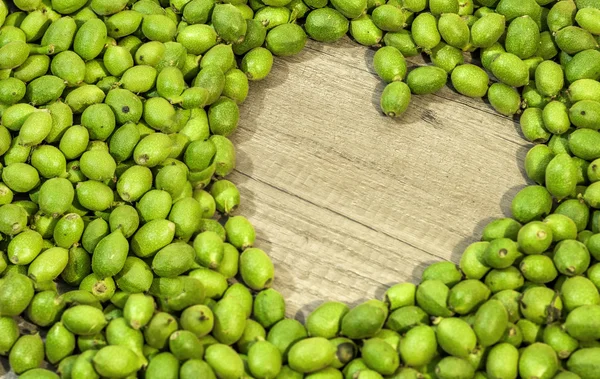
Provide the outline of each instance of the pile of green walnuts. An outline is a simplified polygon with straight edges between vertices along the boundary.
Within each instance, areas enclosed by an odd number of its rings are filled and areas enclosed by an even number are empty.
[[[7,356],[12,371],[23,378],[340,379],[544,379],[600,379],[600,51],[600,0],[428,0],[103,0],[0,0],[0,159],[0,355]],[[273,287],[274,266],[267,254],[255,246],[256,232],[247,218],[235,213],[241,199],[236,185],[224,178],[235,169],[236,153],[229,137],[238,127],[240,105],[248,97],[249,81],[265,79],[272,67],[274,56],[290,56],[302,51],[308,38],[332,43],[349,33],[358,43],[379,48],[374,57],[375,72],[388,84],[381,97],[382,112],[395,117],[406,111],[412,94],[423,95],[442,89],[449,77],[454,89],[465,96],[486,97],[493,108],[505,115],[519,114],[524,137],[535,144],[525,158],[525,171],[534,184],[524,188],[512,199],[512,218],[495,219],[484,228],[482,239],[466,248],[458,265],[441,261],[426,268],[419,284],[403,283],[390,287],[383,300],[372,299],[352,307],[336,301],[323,302],[302,322],[286,318],[285,299]],[[424,53],[432,64],[408,70],[405,58]],[[483,67],[464,63],[464,53],[478,51]]]

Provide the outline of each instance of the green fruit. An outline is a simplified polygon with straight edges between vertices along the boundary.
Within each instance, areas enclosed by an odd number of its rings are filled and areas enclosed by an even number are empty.
[[[159,190],[150,190],[143,195],[136,204],[137,209],[143,222],[148,222],[157,219],[166,219],[168,216],[171,209],[172,199],[168,192]]]
[[[105,102],[112,110],[117,123],[120,124],[124,124],[128,122],[138,122],[142,116],[143,110],[143,104],[139,97],[127,89],[116,88],[111,90],[110,90],[106,96]]]
[[[285,317],[285,302],[282,295],[274,289],[270,288],[260,292],[254,299],[252,315],[254,319],[267,329]]]
[[[52,118],[49,112],[45,111],[37,111],[30,114],[22,125],[19,134],[19,143],[24,146],[34,146],[40,144],[49,134],[52,128]]]
[[[410,306],[414,305],[415,301],[416,286],[411,283],[400,283],[390,287],[385,294],[385,302],[388,304],[391,311],[398,309],[405,306]],[[307,320],[307,328],[308,326],[308,318]]]
[[[106,21],[108,36],[115,38],[121,38],[127,36],[136,32],[141,24],[143,17],[141,13],[131,10],[124,10],[110,16]]]
[[[13,192],[29,192],[39,184],[39,173],[35,168],[25,163],[11,163],[2,170],[2,180]]]
[[[590,261],[590,255],[585,245],[578,241],[568,239],[562,241],[555,246],[553,259],[557,269],[561,273],[568,276],[578,275],[584,272],[589,267]]]
[[[9,69],[13,69],[20,66],[25,62],[29,55],[29,48],[27,44],[23,41],[13,41],[9,42],[0,48],[0,58],[2,62],[0,65],[0,70]]]
[[[102,182],[114,178],[116,167],[116,163],[112,157],[108,152],[99,150],[87,151],[80,156],[80,164],[79,166],[82,173],[89,179]]]
[[[129,245],[127,240],[120,230],[116,230],[99,241],[94,250],[92,257],[92,271],[101,278],[104,278],[114,276],[122,270],[125,264],[129,250]]]
[[[30,55],[17,69],[13,69],[14,73],[14,77],[24,82],[28,82],[47,73],[48,69],[50,66],[50,58],[46,55]]]
[[[366,338],[374,336],[382,328],[388,313],[387,308],[384,303],[377,300],[371,300],[360,304],[353,308],[342,318],[341,329],[341,334],[353,339]]]
[[[104,314],[99,309],[89,305],[77,305],[66,310],[62,316],[62,321],[66,328],[73,333],[79,335],[94,335],[104,328],[107,323]]]
[[[452,84],[457,91],[463,95],[476,98],[485,96],[488,90],[489,77],[485,71],[479,67],[471,64],[458,65],[452,72],[451,77]]]
[[[219,378],[238,378],[242,376],[244,372],[244,363],[238,354],[230,347],[226,345],[217,343],[206,348],[204,359],[210,366]]]
[[[535,343],[525,348],[522,353],[519,362],[519,373],[522,378],[552,378],[557,371],[559,366],[558,359],[554,350],[548,345],[540,343]]]
[[[16,273],[7,277],[0,284],[0,314],[3,316],[17,316],[25,310],[34,296],[34,290],[32,281],[26,276],[21,274]]]
[[[280,372],[282,363],[281,354],[275,345],[267,341],[259,341],[253,344],[252,344],[248,352],[248,364],[250,371],[255,378],[266,378],[275,377]]]
[[[569,110],[569,116],[570,120],[576,127],[583,128],[587,128],[591,129],[598,130],[597,122],[600,116],[600,102],[592,100],[582,100],[575,103]]]
[[[186,21],[190,24],[202,24],[206,23],[209,19],[210,13],[214,7],[214,1],[208,0],[209,1],[201,0],[193,0],[187,3],[183,10],[183,16]]]
[[[69,258],[68,250],[60,247],[54,247],[44,251],[35,258],[28,268],[28,276],[36,282],[41,283],[51,281],[55,279],[59,276],[66,266]]]
[[[232,100],[225,97],[222,97],[210,106],[208,112],[209,125],[212,133],[217,135],[221,135],[226,137],[232,134],[237,128],[239,117],[239,108],[235,101]]]
[[[101,375],[108,377],[125,377],[134,373],[140,369],[141,365],[135,353],[129,349],[125,347],[115,345],[111,345],[100,349],[93,359],[93,364],[96,371]]]
[[[409,72],[407,77],[406,82],[412,93],[419,95],[423,95],[437,92],[439,90],[446,84],[447,79],[447,75],[446,71],[438,67],[430,66],[424,66],[416,68]]]
[[[270,329],[267,338],[268,341],[276,347],[281,355],[284,362],[288,361],[288,355],[291,348],[295,343],[308,337],[306,328],[298,321],[291,319],[282,319],[275,324]],[[254,322],[253,326],[247,330],[251,332],[250,335],[255,334],[255,338],[259,339],[261,334],[264,333],[264,329],[261,325]],[[247,346],[252,347],[251,343]]]
[[[103,56],[103,62],[107,70],[111,75],[116,76],[120,76],[130,68],[134,66],[134,59],[129,50],[124,47],[120,46],[109,46],[106,50]]]
[[[556,32],[563,28],[568,26],[572,26],[575,20],[577,9],[575,2],[571,1],[563,2],[559,2],[554,4],[550,10],[548,14],[547,20],[548,26],[551,32]]]
[[[106,97],[104,93],[101,89],[94,85],[85,84],[69,92],[65,99],[65,103],[71,107],[73,113],[81,113],[88,107],[95,104],[101,103]]]
[[[519,352],[518,352],[517,348],[507,343],[500,343],[502,344],[495,345],[489,352],[486,363],[486,371],[489,376],[496,377],[517,377],[518,371]]]
[[[592,34],[586,30],[575,26],[567,26],[556,32],[555,39],[557,46],[563,51],[568,54],[573,55],[589,49],[594,49],[598,47],[598,44]]]
[[[20,374],[28,370],[38,368],[44,360],[44,346],[42,339],[38,333],[35,334],[21,336],[14,344],[9,355],[9,362],[12,369],[16,374]]]
[[[180,372],[180,379],[190,379],[194,378],[198,376],[205,377],[209,379],[216,379],[215,373],[208,363],[202,360],[190,359],[181,365]]]
[[[218,35],[224,40],[229,43],[242,42],[245,36],[247,29],[246,21],[239,9],[230,4],[219,4],[214,7],[212,18],[213,25]]]
[[[426,280],[417,287],[416,298],[417,304],[426,312],[432,316],[449,317],[453,314],[447,307],[447,300],[449,289],[441,280]]]
[[[437,26],[437,22],[434,16],[429,13],[422,13],[415,17],[412,23],[411,30],[412,36],[416,45],[427,51],[432,49],[439,44],[441,40],[441,36]]]
[[[431,60],[434,65],[443,69],[449,73],[453,71],[456,66],[464,64],[464,58],[461,50],[441,42],[437,46],[432,49],[431,54]]]
[[[157,219],[149,222],[140,227],[131,239],[131,250],[139,257],[145,258],[153,255],[161,249],[171,243],[174,237],[176,228],[175,224],[167,220],[161,219]]]
[[[263,80],[270,72],[272,67],[273,61],[272,53],[268,50],[262,47],[258,47],[251,50],[245,55],[242,61],[242,70],[249,80]],[[229,90],[227,87],[227,82],[226,80],[224,91],[226,95]]]
[[[77,199],[83,207],[93,211],[103,211],[109,208],[112,204],[114,200],[114,193],[110,187],[103,183],[91,180],[81,182],[76,185],[76,190]]]
[[[577,308],[568,314],[565,324],[565,329],[570,336],[580,341],[591,341],[595,339],[598,333],[595,328],[600,320],[600,307],[597,305],[586,305]]]
[[[103,21],[99,19],[90,19],[83,24],[76,33],[73,46],[74,51],[82,58],[85,60],[90,60],[96,58],[102,51],[107,35],[107,28]]]
[[[529,80],[529,72],[525,63],[516,55],[509,53],[501,53],[493,59],[490,67],[493,74],[503,83],[515,87],[520,87],[526,85]]]
[[[45,346],[46,355],[50,363],[55,364],[64,358],[72,354],[75,348],[75,336],[63,326],[61,322],[55,324],[50,328],[46,337]]]
[[[121,174],[117,182],[117,192],[122,199],[126,201],[135,201],[139,199],[147,192],[151,189],[153,178],[152,173],[148,167],[141,165],[134,165]],[[139,154],[139,161],[147,163],[151,160],[154,160],[155,155],[152,156],[148,155],[152,152],[158,152],[151,149],[160,145],[153,144],[145,144],[150,148],[146,150],[138,150],[138,153],[145,151],[149,153],[147,154]],[[164,155],[164,151],[162,151],[158,154]]]
[[[471,326],[464,321],[458,318],[449,317],[444,319],[439,323],[436,331],[438,342],[441,348],[448,353],[458,357],[466,358],[475,348],[477,341],[476,335]]]
[[[542,95],[554,97],[560,92],[564,85],[564,77],[563,68],[558,64],[552,61],[543,61],[537,68],[535,72],[536,87]]]
[[[567,109],[566,105],[559,101],[551,101],[543,108],[542,115],[542,120],[544,124],[544,128],[550,132],[554,134],[563,134],[568,131],[571,125],[569,118],[569,113]]]
[[[74,286],[79,285],[83,279],[91,273],[91,259],[88,253],[84,248],[78,247],[69,248],[69,259],[65,268],[61,274],[61,278],[68,284]]]
[[[177,378],[179,371],[179,362],[177,358],[172,354],[168,352],[162,352],[164,353],[159,353],[153,356],[150,363],[146,369],[145,377],[149,379],[152,378]]]
[[[137,65],[126,70],[121,77],[120,82],[123,88],[135,93],[140,93],[147,92],[153,88],[156,82],[157,72],[154,67],[147,65]]]
[[[26,211],[21,207],[15,204],[8,204],[0,206],[0,231],[5,234],[10,235],[15,235],[19,233],[24,230],[27,225],[28,221],[28,215]]]
[[[31,263],[42,250],[43,244],[43,239],[41,235],[35,231],[30,230],[26,230],[14,237],[8,245],[7,254],[11,263],[25,265]]]
[[[216,269],[218,268],[223,258],[223,242],[216,232],[206,231],[197,235],[193,243],[196,254],[196,261],[206,268]]]
[[[448,296],[448,308],[453,311],[459,314],[464,315],[477,308],[489,298],[490,294],[489,288],[479,280],[466,280],[459,283],[450,289]]]
[[[14,344],[20,336],[19,328],[16,322],[12,317],[6,316],[2,316],[0,319],[0,330],[3,332],[0,335],[0,353],[3,355],[7,355]]]
[[[581,79],[590,79],[597,80],[600,76],[598,58],[600,58],[600,52],[590,49],[579,52],[574,55],[572,59],[565,65],[565,75],[568,82],[572,83]]]
[[[440,35],[448,45],[461,49],[465,48],[469,44],[470,36],[470,32],[466,22],[457,14],[449,13],[443,13],[438,20],[438,27]]]
[[[61,176],[65,174],[66,170],[66,159],[62,152],[56,147],[49,145],[42,145],[34,149],[31,156],[31,163],[44,178],[51,178]]]
[[[552,199],[550,194],[543,186],[528,186],[521,190],[513,199],[511,209],[514,217],[521,222],[527,222],[542,218],[550,212],[552,205]]]
[[[317,371],[326,367],[333,362],[335,355],[335,348],[329,341],[321,337],[313,337],[302,340],[293,345],[289,352],[288,357],[290,368],[301,373],[307,373]]]
[[[26,87],[25,83],[18,79],[14,78],[9,78],[0,80],[0,99],[3,103],[11,105],[21,100],[25,95],[26,91]]]
[[[474,46],[483,48],[490,47],[500,39],[505,30],[505,16],[495,13],[488,13],[475,22],[471,28],[471,38]]]
[[[176,131],[177,127],[176,120],[176,110],[167,100],[161,97],[155,97],[148,99],[144,105],[144,121],[152,128],[167,133]],[[162,135],[162,142],[165,146],[167,143],[166,135]],[[151,139],[154,143],[160,138],[155,136],[156,140]],[[151,135],[149,135],[144,138],[151,137]],[[170,147],[170,138],[168,142]]]
[[[465,377],[473,377],[475,369],[468,361],[460,358],[452,357],[446,357],[439,361],[436,366],[435,371],[438,377],[442,379],[450,378]]]
[[[502,303],[497,300],[489,300],[479,308],[475,316],[475,320],[473,328],[479,342],[483,346],[490,346],[495,344],[500,341],[508,325],[508,314]]]
[[[150,40],[164,43],[173,40],[177,32],[177,27],[174,21],[165,15],[157,14],[153,14],[151,15],[147,15],[143,18],[141,29],[144,36]]]
[[[240,257],[240,273],[245,284],[249,287],[255,290],[260,290],[271,286],[274,278],[274,269],[273,264],[264,251],[256,248],[251,248],[244,250]]]
[[[429,363],[437,354],[437,348],[436,335],[433,329],[426,325],[419,325],[409,330],[401,341],[400,344],[400,354],[402,361],[411,366],[423,366]]]
[[[56,245],[68,249],[79,242],[84,230],[84,222],[79,214],[69,213],[62,217],[57,223],[54,230],[53,235]]]
[[[265,47],[277,56],[289,56],[297,54],[303,49],[306,43],[307,36],[303,29],[298,24],[282,24],[270,30],[267,34]]]
[[[291,12],[288,8],[284,7],[279,7],[268,6],[258,9],[252,19],[259,21],[269,30],[279,25],[282,25],[290,21]]]
[[[406,15],[404,11],[398,7],[388,4],[384,4],[375,8],[372,13],[372,18],[375,25],[382,30],[387,31],[396,32],[401,30],[405,27],[406,23]]]
[[[349,26],[349,22],[347,18],[336,10],[331,8],[320,8],[309,13],[306,19],[305,28],[308,35],[314,40],[322,42],[334,42],[338,40],[348,32]]]
[[[532,17],[525,15],[512,20],[507,29],[506,39],[505,41],[506,51],[513,54],[522,59],[531,58],[536,52],[540,43],[540,36],[539,27]]]
[[[570,371],[582,378],[592,378],[598,370],[598,358],[600,355],[600,348],[596,347],[591,348],[587,348],[581,349],[572,354],[570,358],[567,363],[567,366]]]
[[[236,55],[240,56],[253,49],[262,46],[265,40],[267,31],[266,27],[260,21],[256,20],[246,20],[247,26],[246,34],[243,41],[233,44],[233,50]],[[316,23],[315,21],[312,22]],[[307,31],[308,34],[308,28]]]
[[[179,242],[168,245],[157,252],[152,261],[152,269],[156,275],[163,277],[175,277],[189,270],[193,265],[195,254],[194,248],[184,242]]]
[[[405,30],[398,32],[387,32],[383,38],[385,45],[397,48],[405,57],[415,56],[419,53],[418,48],[414,41],[410,32]]]
[[[559,200],[574,194],[575,189],[577,182],[577,176],[576,168],[572,159],[568,154],[558,154],[550,161],[546,169],[545,183],[548,190],[551,194]]]
[[[549,324],[559,318],[563,306],[560,297],[556,296],[555,292],[550,289],[543,287],[533,287],[526,290],[525,291],[521,300],[521,313],[529,320],[539,325],[542,324]]]
[[[493,83],[488,89],[488,94],[487,92],[488,99],[493,108],[499,113],[507,116],[511,116],[517,113],[521,105],[521,98],[518,92],[513,88],[503,83]],[[537,145],[541,147],[545,145]]]
[[[119,289],[131,293],[138,293],[148,291],[152,285],[153,275],[151,268],[142,260],[136,257],[130,256],[125,260],[125,263],[122,269],[114,278]]]
[[[45,75],[31,81],[27,86],[26,97],[32,105],[41,105],[50,103],[57,100],[62,94],[66,86],[63,79],[52,75]]]
[[[432,264],[424,270],[420,280],[424,282],[428,280],[438,280],[442,282],[447,286],[452,287],[459,282],[462,278],[462,274],[454,263],[450,262],[437,262]]]
[[[214,315],[210,308],[209,308],[204,305],[195,305],[185,309],[181,316],[180,322],[183,329],[193,332],[198,338],[208,334],[213,329],[214,323]],[[248,324],[251,321],[247,321]]]
[[[373,60],[373,64],[376,72],[383,80],[389,83],[391,82],[403,80],[406,74],[406,62],[402,54],[394,47],[387,46],[380,49],[375,53]]]
[[[253,246],[255,241],[256,235],[254,228],[250,222],[244,216],[233,216],[228,219],[225,225],[225,229],[228,242],[241,251],[243,251]]]

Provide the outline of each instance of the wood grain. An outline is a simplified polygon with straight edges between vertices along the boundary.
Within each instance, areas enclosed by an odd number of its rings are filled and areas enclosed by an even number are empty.
[[[371,64],[374,51],[357,45],[347,38],[331,46],[310,42],[299,56],[276,59],[272,74],[265,81],[252,83],[249,98],[241,108],[241,125],[233,138],[238,152],[238,166],[231,179],[241,187],[242,203],[239,213],[248,216],[257,229],[258,245],[270,255],[276,264],[276,287],[287,299],[288,315],[301,319],[324,299],[332,299],[354,303],[373,296],[380,297],[389,285],[401,281],[417,281],[426,264],[445,259],[458,262],[464,247],[479,238],[482,228],[490,219],[508,215],[512,196],[527,183],[522,170],[524,156],[530,146],[523,139],[514,120],[498,115],[485,101],[466,98],[446,88],[434,95],[414,97],[407,113],[400,119],[385,118],[379,110],[379,98],[384,85],[373,72]],[[411,58],[411,65],[425,64],[421,57]]]
[[[372,69],[373,50],[358,45],[346,37],[340,42],[327,45],[309,41],[306,49],[296,57],[276,59],[272,74],[265,81],[252,83],[249,98],[242,107],[240,128],[233,138],[238,154],[238,167],[230,179],[239,185],[243,202],[238,213],[247,216],[257,228],[258,246],[270,254],[276,265],[276,287],[287,298],[288,316],[302,319],[323,300],[339,300],[354,304],[368,298],[381,297],[388,286],[401,281],[416,281],[427,264],[441,260],[458,261],[464,248],[477,239],[488,220],[508,215],[511,197],[527,183],[522,170],[524,157],[530,145],[523,140],[514,121],[498,114],[484,101],[465,98],[446,88],[434,95],[414,97],[408,112],[402,118],[394,120],[384,117],[379,110],[379,98],[384,87]],[[0,359],[0,379],[16,379],[6,359]],[[408,59],[413,66],[427,64],[421,56]],[[23,329],[33,327],[25,322]]]

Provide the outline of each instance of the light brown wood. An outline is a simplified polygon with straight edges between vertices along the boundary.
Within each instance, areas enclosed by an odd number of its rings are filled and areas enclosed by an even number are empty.
[[[482,229],[489,220],[509,214],[511,197],[527,183],[523,171],[523,159],[530,146],[521,136],[516,122],[499,115],[484,101],[466,98],[445,87],[436,95],[414,96],[407,113],[399,119],[386,118],[379,110],[379,98],[384,86],[372,69],[373,50],[358,45],[347,38],[331,46],[310,42],[299,56],[276,59],[272,73],[265,81],[252,83],[249,98],[241,108],[240,127],[233,138],[238,154],[238,166],[231,178],[240,187],[243,203],[238,213],[248,216],[257,229],[258,245],[271,256],[276,266],[276,287],[286,298],[289,316],[301,319],[324,299],[335,299],[353,304],[365,299],[381,296],[389,285],[402,281],[417,281],[426,264],[445,259],[457,262],[464,248],[479,238]],[[423,59],[411,57],[411,65],[423,64]]]
[[[336,44],[327,45],[309,41],[306,49],[296,57],[277,58],[271,75],[263,81],[252,83],[248,100],[242,105],[240,126],[233,138],[238,154],[237,168],[230,178],[241,188],[242,205],[237,213],[247,216],[257,228],[257,245],[271,256],[276,266],[275,288],[286,297],[288,316],[303,320],[309,312],[324,300],[338,300],[354,304],[369,298],[381,298],[388,286],[401,281],[417,282],[427,264],[442,260],[458,261],[464,248],[479,238],[482,228],[492,219],[509,215],[510,202],[516,191],[524,186],[523,159],[530,146],[521,136],[514,121],[498,114],[484,101],[466,98],[446,87],[435,95],[414,96],[407,113],[398,119],[387,118],[379,111],[379,98],[384,86],[372,69],[373,51],[344,38]],[[17,377],[8,371],[8,363],[4,358],[0,363],[0,378],[9,379]],[[410,58],[411,65],[425,64],[421,57]]]

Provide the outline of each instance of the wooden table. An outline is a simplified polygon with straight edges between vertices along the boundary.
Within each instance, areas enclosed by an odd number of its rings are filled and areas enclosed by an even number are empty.
[[[390,285],[403,281],[418,282],[421,272],[428,264],[441,260],[459,261],[463,248],[478,239],[484,226],[492,219],[509,215],[511,198],[526,184],[522,162],[530,146],[521,136],[517,122],[496,113],[485,101],[466,98],[446,87],[434,95],[414,97],[407,113],[399,119],[386,118],[379,110],[379,98],[384,86],[372,69],[373,50],[364,48],[346,38],[336,44],[326,45],[309,41],[306,49],[299,56],[276,59],[272,74],[264,81],[252,83],[249,98],[241,108],[241,125],[233,138],[238,154],[237,170],[230,177],[240,188],[243,203],[237,213],[249,217],[257,231],[257,245],[271,255],[276,267],[275,287],[287,298],[288,316],[301,320],[324,300],[338,300],[353,304],[374,297],[381,298]],[[0,359],[0,378],[8,379],[17,377],[9,370],[7,359]],[[420,57],[410,59],[410,65],[425,64]]]
[[[242,107],[240,128],[233,138],[238,154],[237,170],[230,178],[240,187],[243,202],[238,214],[248,216],[257,229],[257,245],[271,255],[276,267],[275,287],[287,300],[288,316],[302,319],[323,300],[338,300],[354,304],[369,298],[381,298],[387,287],[401,281],[417,282],[423,269],[430,263],[442,260],[458,262],[464,247],[480,238],[483,227],[492,219],[509,215],[512,196],[527,183],[522,162],[531,145],[524,140],[515,120],[497,114],[485,101],[466,98],[446,87],[435,95],[414,96],[408,112],[399,119],[386,118],[379,110],[379,98],[384,86],[372,69],[373,49],[365,49],[346,38],[332,46],[309,41],[306,49],[299,56],[276,59],[272,73],[265,81],[252,83],[248,100]],[[423,64],[421,57],[411,59],[410,65]]]

